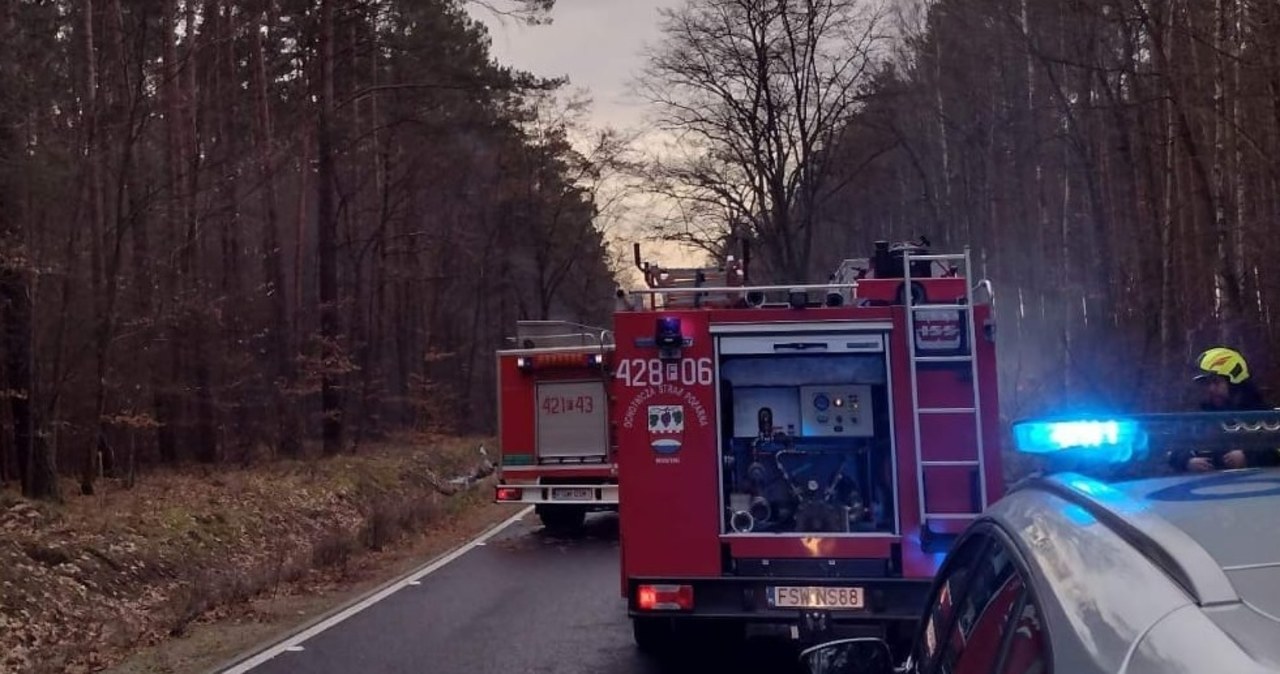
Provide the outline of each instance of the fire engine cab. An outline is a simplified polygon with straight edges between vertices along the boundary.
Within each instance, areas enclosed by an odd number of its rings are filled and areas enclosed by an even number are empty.
[[[639,647],[659,650],[686,627],[725,627],[810,642],[843,634],[906,638],[923,608],[930,582],[955,536],[1002,494],[991,284],[969,280],[970,253],[933,254],[924,239],[915,244],[876,243],[872,257],[845,261],[825,285],[749,286],[745,258],[710,270],[666,270],[638,261],[649,287],[624,293],[615,317],[612,418],[618,434],[622,587]]]
[[[609,431],[607,381],[614,347],[610,331],[561,321],[520,321],[508,348],[497,352],[497,367],[501,461],[496,496],[497,502],[532,504],[546,528],[559,530],[579,528],[588,512],[616,510],[618,502],[617,467]]]

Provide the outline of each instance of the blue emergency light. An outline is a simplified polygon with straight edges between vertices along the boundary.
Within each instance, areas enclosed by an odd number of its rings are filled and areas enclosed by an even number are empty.
[[[668,316],[658,318],[655,324],[655,330],[653,343],[658,349],[660,359],[666,362],[676,361],[680,360],[683,347],[687,345],[687,341],[683,335],[681,318]]]
[[[1012,425],[1014,447],[1017,452],[1038,455],[1055,463],[1110,465],[1141,462],[1157,454],[1187,451],[1214,453],[1236,450],[1274,450],[1280,446],[1280,410],[1258,410],[1254,411],[1229,411],[1125,414],[1121,415],[1062,416],[1017,420]]]
[[[678,348],[683,345],[684,339],[682,334],[681,319],[678,317],[662,317],[656,320],[654,341],[656,346],[660,348]]]
[[[1138,453],[1145,452],[1147,445],[1147,436],[1138,423],[1128,419],[1079,419],[1059,418],[1055,419],[1036,419],[1014,422],[1013,427],[1014,442],[1016,450],[1023,453],[1047,455],[1069,452],[1078,456],[1093,458],[1101,462],[1118,462],[1129,461]]]

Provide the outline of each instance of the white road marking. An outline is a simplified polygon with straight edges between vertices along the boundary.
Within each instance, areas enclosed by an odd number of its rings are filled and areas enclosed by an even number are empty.
[[[270,647],[222,671],[221,674],[243,674],[265,663],[283,652],[294,652],[303,650],[302,643],[318,635],[388,597],[406,586],[420,584],[421,579],[449,564],[521,520],[533,511],[533,506],[529,506],[471,541],[421,568],[405,578],[388,586],[353,605]]]
[[[290,646],[284,649],[285,651],[290,652],[300,652],[305,650],[304,646],[298,645],[293,645],[295,646]]]

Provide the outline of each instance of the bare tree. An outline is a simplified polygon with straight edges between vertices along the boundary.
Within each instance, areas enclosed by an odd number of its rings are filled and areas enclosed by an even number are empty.
[[[673,238],[706,242],[707,233],[747,236],[761,241],[763,260],[773,272],[798,279],[810,274],[814,240],[813,217],[825,195],[823,182],[830,169],[829,147],[853,115],[886,37],[880,30],[885,11],[880,5],[862,0],[693,0],[681,9],[662,11],[664,42],[650,55],[639,85],[643,95],[657,107],[656,125],[677,137],[678,152],[658,161],[651,170],[655,190],[689,205],[664,233]]]
[[[503,19],[512,19],[528,25],[536,25],[547,24],[551,22],[550,14],[555,4],[555,0],[464,0],[469,4],[480,7],[493,15]]]

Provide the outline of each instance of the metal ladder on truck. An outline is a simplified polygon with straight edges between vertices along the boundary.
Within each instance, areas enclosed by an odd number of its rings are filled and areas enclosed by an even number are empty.
[[[974,306],[974,289],[970,248],[966,246],[963,253],[939,254],[913,254],[909,251],[903,252],[904,294],[911,388],[912,416],[922,543],[929,544],[924,539],[931,533],[929,521],[954,520],[973,520],[981,513],[987,502],[988,487],[986,476],[985,451],[982,423],[982,395],[976,351],[978,342]],[[956,407],[920,407],[920,365],[931,363],[965,363],[969,365],[971,405]],[[971,503],[968,511],[931,512],[928,508],[925,477],[930,468],[942,468],[961,467],[977,471],[978,503]],[[971,420],[976,440],[973,447],[977,455],[963,458],[941,459],[925,457],[921,422],[925,417],[968,416]],[[916,324],[918,312],[953,311],[963,326],[964,344],[960,354],[949,355],[923,355],[918,352]],[[931,265],[939,263],[959,263],[964,266],[954,274],[963,280],[965,293],[956,303],[940,303],[927,299],[917,304],[912,293],[912,262],[927,262]]]

